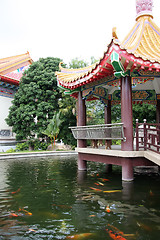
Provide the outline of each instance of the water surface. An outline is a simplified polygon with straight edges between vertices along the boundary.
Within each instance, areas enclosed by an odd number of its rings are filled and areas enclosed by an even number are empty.
[[[105,165],[100,163],[88,163],[88,172],[77,172],[77,158],[72,156],[66,157],[60,157],[40,158],[26,159],[0,160],[0,239],[9,239],[13,240],[26,239],[78,239],[109,240],[119,236],[123,239],[152,240],[159,239],[160,231],[160,176],[156,173],[146,173],[142,174],[136,173],[134,183],[122,183],[121,178],[121,170],[116,166],[111,174],[105,174]],[[116,192],[106,192],[106,191],[120,190]]]

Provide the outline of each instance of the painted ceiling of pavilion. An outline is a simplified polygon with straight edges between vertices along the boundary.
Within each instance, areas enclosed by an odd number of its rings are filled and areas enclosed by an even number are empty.
[[[133,102],[136,103],[147,102],[145,103],[155,104],[156,100],[160,98],[160,28],[154,23],[152,15],[150,11],[140,12],[138,7],[136,22],[132,29],[122,42],[119,41],[114,27],[112,33],[112,39],[103,56],[98,62],[88,67],[77,69],[69,69],[63,68],[60,63],[60,72],[56,72],[58,85],[66,90],[66,94],[69,94],[74,97],[77,97],[77,92],[81,89],[84,98],[87,100],[98,99],[102,102],[107,105],[108,100],[112,100],[112,104],[116,104],[120,103],[120,81],[121,77],[130,76],[132,77],[132,92]],[[151,11],[150,6],[147,6],[148,3],[153,4],[151,0],[146,0],[146,9]],[[136,8],[144,2],[143,0],[137,0],[137,4]]]
[[[0,59],[0,95],[13,98],[16,91],[18,87],[20,80],[25,69],[27,69],[31,64],[33,61],[30,56],[28,52],[27,53],[10,57],[6,58]]]

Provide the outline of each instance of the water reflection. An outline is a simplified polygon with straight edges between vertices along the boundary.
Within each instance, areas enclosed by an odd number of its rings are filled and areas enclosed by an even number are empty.
[[[98,163],[88,163],[88,171],[77,171],[77,159],[73,157],[68,158],[64,157],[47,158],[18,160],[6,160],[0,162],[0,174],[1,178],[0,187],[0,239],[76,239],[95,239],[99,240],[112,239],[111,231],[115,234],[119,234],[125,239],[130,239],[153,240],[158,239],[160,230],[159,228],[160,212],[159,202],[160,198],[159,186],[160,178],[157,174],[143,175],[135,174],[135,182],[122,182],[120,169],[114,166],[112,173],[106,173],[106,166]]]
[[[77,182],[80,184],[84,183],[87,178],[87,171],[79,171],[78,169],[77,174]]]
[[[122,199],[125,200],[129,200],[133,199],[134,193],[134,182],[132,181],[128,182],[124,181],[122,181]]]

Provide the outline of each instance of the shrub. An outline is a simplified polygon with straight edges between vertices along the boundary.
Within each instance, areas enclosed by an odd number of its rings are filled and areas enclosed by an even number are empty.
[[[22,143],[18,143],[16,146],[16,150],[15,148],[16,152],[28,150],[29,146],[30,145],[26,142]]]
[[[23,143],[19,143],[16,145],[16,149],[17,153],[19,151],[24,151],[29,149],[29,145],[32,145],[34,150],[36,151],[37,150],[45,150],[43,151],[47,150],[48,144],[49,143],[41,141],[38,139],[34,139],[36,140],[29,140]]]
[[[11,149],[6,150],[6,153],[12,153],[16,152],[16,149],[11,148]]]

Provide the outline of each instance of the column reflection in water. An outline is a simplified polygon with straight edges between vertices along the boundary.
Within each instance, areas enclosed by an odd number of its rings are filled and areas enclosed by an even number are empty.
[[[80,185],[81,184],[87,179],[87,171],[77,171],[77,181]]]
[[[122,181],[122,188],[123,186],[122,193],[122,199],[125,200],[129,200],[133,198],[134,190],[134,182],[132,181],[128,182],[126,181]]]

